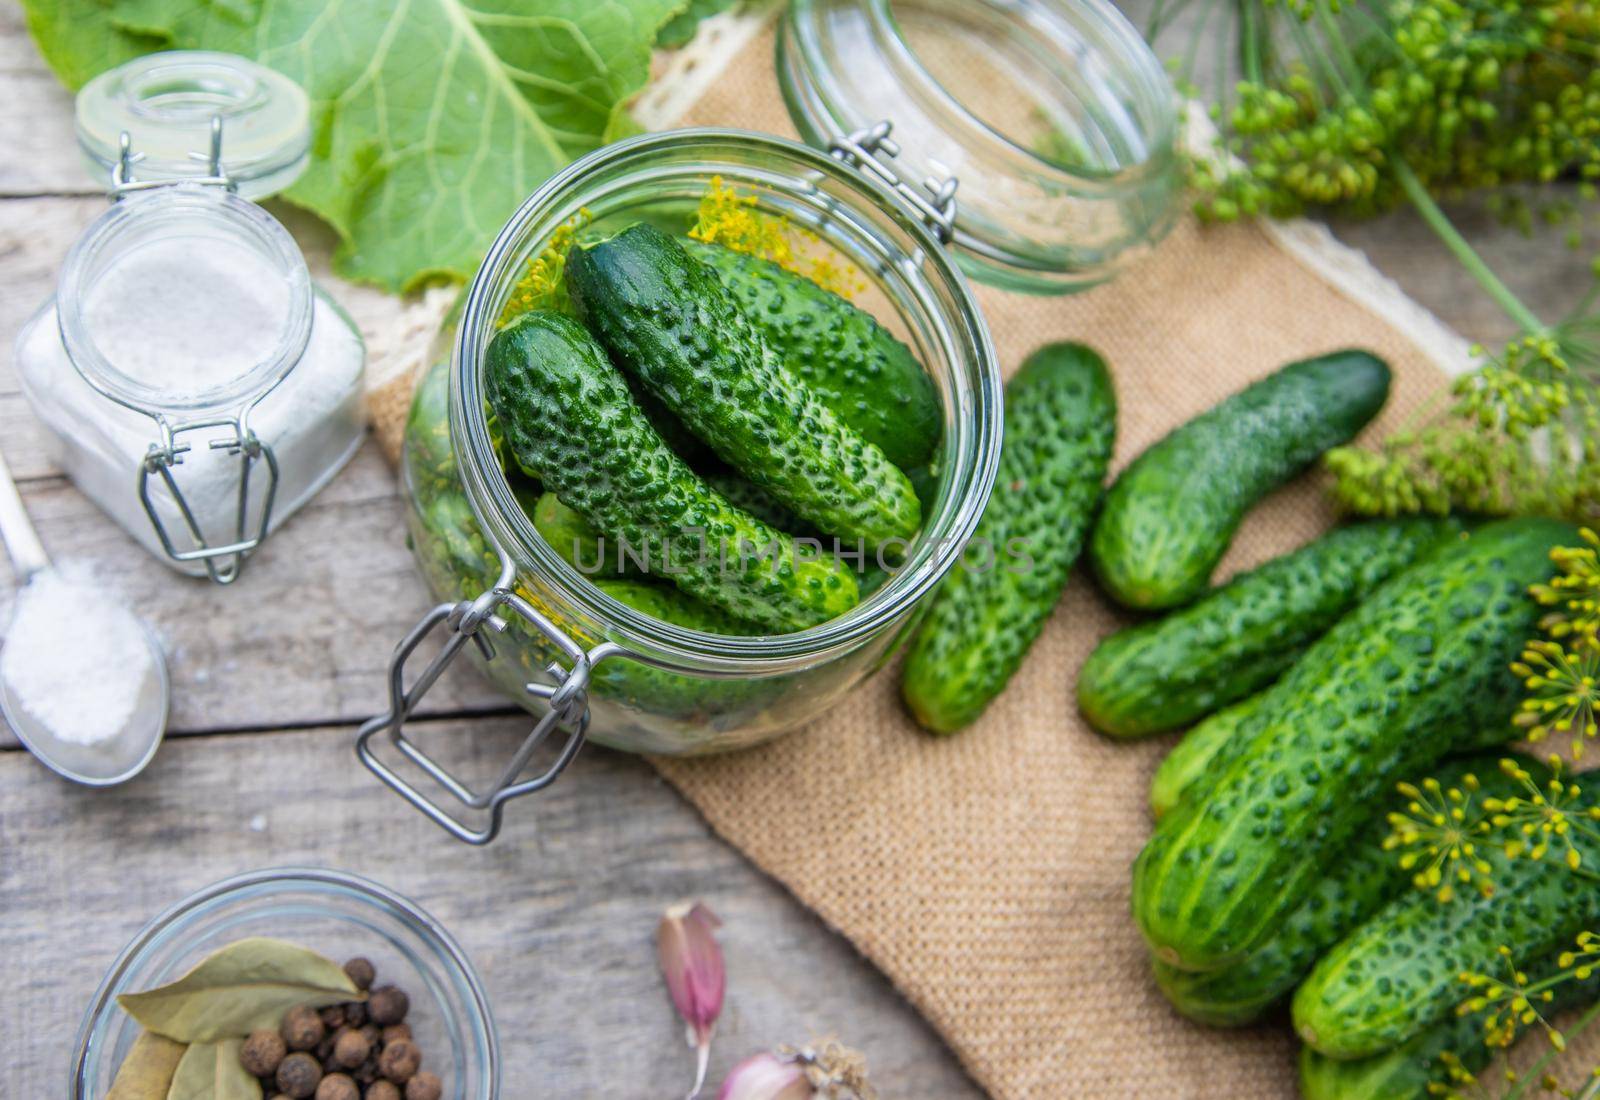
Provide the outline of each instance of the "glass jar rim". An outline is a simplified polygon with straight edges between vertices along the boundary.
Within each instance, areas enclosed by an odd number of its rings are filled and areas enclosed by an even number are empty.
[[[435,946],[466,988],[486,1051],[485,1082],[488,1097],[499,1095],[499,1041],[491,1005],[480,975],[463,948],[438,920],[404,896],[363,876],[325,868],[288,866],[246,872],[212,883],[172,905],[146,922],[118,955],[97,988],[79,1028],[74,1047],[71,1082],[74,1097],[83,1096],[91,1044],[106,1012],[115,1004],[113,993],[119,980],[182,919],[200,914],[230,897],[269,888],[302,885],[337,892],[398,914],[410,927]]]
[[[156,416],[168,410],[185,412],[248,407],[276,387],[302,359],[310,338],[314,302],[309,273],[302,253],[284,226],[263,208],[221,187],[203,183],[175,182],[119,199],[84,230],[67,255],[57,286],[58,325],[70,360],[88,384],[104,396],[131,409]],[[284,323],[272,350],[252,367],[215,386],[190,392],[173,391],[144,383],[115,367],[94,337],[84,310],[85,300],[102,254],[150,218],[215,220],[231,228],[280,271],[289,288]]]
[[[655,663],[701,669],[709,663],[726,672],[776,674],[856,646],[901,616],[948,574],[977,525],[996,475],[1001,427],[999,371],[990,334],[964,275],[930,228],[889,192],[841,161],[801,143],[753,131],[704,127],[645,134],[608,145],[577,160],[541,185],[507,221],[471,282],[456,337],[450,381],[450,429],[469,503],[495,550],[532,563],[561,594],[596,619],[615,626],[607,636],[637,659],[641,642]],[[791,158],[801,170],[823,173],[881,211],[909,236],[956,302],[962,331],[969,337],[981,377],[977,389],[959,393],[974,410],[972,475],[953,496],[936,539],[926,526],[912,550],[927,542],[932,552],[919,566],[896,571],[884,586],[850,612],[804,630],[777,635],[735,636],[694,631],[647,616],[603,592],[547,546],[518,502],[494,454],[485,417],[480,359],[499,313],[498,294],[523,257],[518,244],[523,230],[562,194],[611,164],[687,144],[721,142]]]

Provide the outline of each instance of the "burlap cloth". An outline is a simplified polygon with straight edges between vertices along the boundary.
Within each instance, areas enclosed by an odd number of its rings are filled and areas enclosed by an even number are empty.
[[[1123,621],[1080,575],[1009,689],[975,727],[943,741],[922,734],[899,708],[897,670],[888,668],[824,720],[760,749],[714,758],[654,762],[722,835],[855,944],[937,1028],[979,1083],[998,1098],[1129,1097],[1277,1098],[1295,1095],[1292,1039],[1282,1022],[1241,1031],[1212,1031],[1183,1021],[1165,1004],[1148,975],[1144,948],[1128,912],[1130,864],[1150,830],[1145,795],[1152,771],[1173,738],[1119,745],[1090,731],[1072,705],[1076,670],[1097,641]],[[1043,342],[1070,337],[1096,346],[1113,367],[1120,406],[1116,462],[1124,463],[1170,428],[1286,361],[1352,344],[1370,348],[1392,363],[1396,382],[1387,408],[1370,432],[1384,433],[1440,385],[1444,375],[1411,337],[1316,274],[1263,229],[1247,225],[1203,229],[1186,220],[1143,265],[1088,293],[1060,299],[977,290],[1006,372]],[[682,121],[743,127],[794,136],[773,77],[770,35],[753,40]],[[1322,531],[1333,518],[1313,477],[1273,495],[1251,514],[1223,565],[1223,575],[1290,549]],[[403,403],[391,396],[380,426],[393,431]]]

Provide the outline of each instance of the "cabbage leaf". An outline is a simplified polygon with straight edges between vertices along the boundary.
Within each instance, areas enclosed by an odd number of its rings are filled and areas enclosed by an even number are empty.
[[[284,196],[328,221],[342,239],[335,264],[341,275],[401,292],[438,276],[459,279],[469,276],[505,219],[536,186],[560,166],[625,130],[624,102],[648,79],[651,49],[663,25],[685,7],[685,0],[24,0],[29,28],[44,57],[67,85],[76,88],[100,72],[153,49],[224,50],[252,57],[297,80],[312,98],[313,147],[310,168]]]

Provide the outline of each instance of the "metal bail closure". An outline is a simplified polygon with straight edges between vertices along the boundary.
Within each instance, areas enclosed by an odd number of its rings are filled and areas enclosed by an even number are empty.
[[[222,120],[220,116],[212,116],[209,130],[209,151],[205,154],[191,153],[190,158],[198,162],[205,161],[208,175],[200,177],[181,177],[177,180],[158,178],[140,181],[133,177],[133,166],[145,159],[145,154],[133,152],[130,132],[125,130],[120,133],[118,158],[111,171],[111,186],[107,195],[112,202],[117,202],[130,193],[170,186],[175,182],[220,187],[230,192],[237,192],[237,185],[222,167]]]
[[[593,669],[608,657],[626,652],[610,641],[587,651],[512,589],[515,568],[502,550],[502,572],[497,584],[474,600],[436,606],[399,642],[389,665],[389,710],[365,722],[358,731],[356,752],[363,764],[409,803],[457,839],[473,845],[487,844],[499,834],[505,802],[546,788],[555,781],[583,746],[590,718],[587,691]],[[496,655],[483,629],[503,633],[508,622],[495,612],[507,607],[562,653],[568,667],[552,661],[547,669],[554,683],[528,683],[525,690],[549,705],[495,781],[480,792],[458,778],[405,735],[405,723],[421,699],[470,639],[488,660]],[[484,824],[476,828],[457,817],[379,758],[372,741],[380,732],[404,756],[463,807],[488,814]],[[443,646],[408,690],[404,682],[404,665],[421,642],[441,623],[449,630]],[[524,780],[522,774],[537,749],[557,731],[565,738],[548,768]]]
[[[900,146],[889,137],[894,124],[885,118],[867,128],[858,130],[830,142],[829,151],[832,156],[868,174],[897,194],[915,210],[942,244],[949,245],[953,240],[957,209],[956,192],[960,182],[954,176],[941,181],[930,177],[922,181],[920,190],[905,178],[891,162],[900,155]]]
[[[150,446],[140,469],[138,493],[142,505],[167,555],[178,562],[201,561],[213,582],[226,585],[238,578],[246,556],[261,544],[268,531],[279,480],[279,466],[271,447],[262,442],[247,426],[247,412],[239,416],[197,420],[170,426],[164,418],[156,417],[162,438]],[[177,435],[219,427],[231,428],[232,435],[208,440],[209,450],[224,451],[240,459],[234,541],[212,547],[172,470],[192,448],[190,444],[176,442]],[[187,551],[178,549],[162,519],[150,489],[152,475],[159,477],[180,515],[192,545]],[[252,471],[259,460],[264,461],[268,476],[258,523],[250,524],[250,491]]]

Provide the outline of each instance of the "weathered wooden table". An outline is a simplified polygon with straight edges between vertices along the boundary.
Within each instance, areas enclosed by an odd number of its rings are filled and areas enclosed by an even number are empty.
[[[9,1022],[0,1045],[0,1097],[33,1100],[62,1095],[73,1037],[87,1000],[115,953],[152,914],[204,884],[243,870],[286,864],[323,865],[365,874],[412,897],[451,928],[478,964],[496,1007],[510,1096],[653,1098],[678,1094],[692,1061],[653,964],[653,924],[666,904],[701,897],[723,918],[731,990],[713,1061],[713,1081],[737,1058],[772,1044],[833,1034],[866,1051],[886,1097],[955,1098],[979,1094],[934,1034],[855,951],[726,845],[641,760],[590,748],[548,795],[515,805],[501,839],[483,851],[461,846],[404,806],[355,762],[354,726],[382,707],[384,669],[394,643],[430,603],[406,549],[396,481],[372,444],[257,555],[238,584],[226,590],[180,577],[139,549],[54,468],[14,378],[10,341],[50,292],[67,247],[105,201],[81,166],[72,140],[71,101],[37,57],[12,0],[0,0],[0,443],[48,549],[59,563],[86,563],[108,590],[149,618],[165,639],[174,687],[169,737],[152,767],[123,788],[91,792],[56,779],[0,730],[0,980]],[[1508,327],[1412,218],[1340,229],[1452,326],[1486,342],[1505,336]],[[520,738],[527,721],[467,672],[431,693],[425,719],[437,732],[459,732],[483,774]],[[1468,222],[1513,284],[1554,316],[1582,292],[1586,261],[1545,242],[1528,242],[1480,222]],[[388,314],[382,295],[332,282],[335,293],[372,331]],[[276,204],[323,274],[331,241],[320,225]],[[13,577],[0,561],[0,623],[7,621]]]

